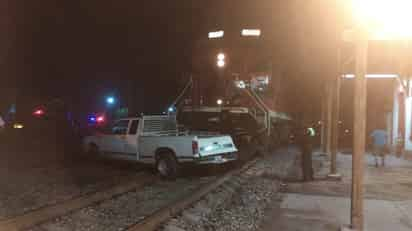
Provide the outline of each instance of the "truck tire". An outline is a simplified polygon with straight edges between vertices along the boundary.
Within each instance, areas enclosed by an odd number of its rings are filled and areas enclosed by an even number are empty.
[[[178,172],[178,164],[175,157],[170,153],[159,153],[158,156],[156,163],[156,170],[163,179],[172,180],[176,179]]]

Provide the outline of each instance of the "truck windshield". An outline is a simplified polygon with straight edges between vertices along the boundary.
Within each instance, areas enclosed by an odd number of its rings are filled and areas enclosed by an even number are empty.
[[[242,130],[253,131],[259,128],[256,122],[250,115],[246,114],[241,114],[231,113],[225,117],[222,113],[214,112],[182,112],[179,117],[179,123],[184,125],[191,130],[200,131],[231,133],[235,130]]]
[[[212,112],[185,112],[181,113],[178,119],[179,123],[183,124],[183,125],[191,130],[201,131],[218,132],[220,131],[220,113]]]

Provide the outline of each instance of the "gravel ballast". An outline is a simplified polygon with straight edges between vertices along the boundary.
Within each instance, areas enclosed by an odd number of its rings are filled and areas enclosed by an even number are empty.
[[[55,163],[34,168],[26,168],[22,169],[7,167],[9,168],[0,168],[0,220],[24,214],[31,211],[47,206],[52,205],[94,192],[99,190],[103,190],[138,176],[138,172],[135,166],[127,167],[112,165],[97,161],[91,162],[80,161],[69,165],[64,165],[60,163]]]
[[[173,182],[169,182],[163,181],[154,183],[154,184],[122,195],[112,199],[82,209],[73,213],[42,224],[27,230],[38,231],[53,231],[58,230],[67,231],[71,230],[82,231],[111,231],[124,230],[135,223],[140,221],[157,210],[182,197],[189,194],[195,190],[201,185],[214,179],[214,177],[202,177],[204,178],[187,179],[183,178]]]
[[[232,177],[232,179],[183,212],[178,216],[172,219],[162,226],[159,230],[170,231],[195,230],[240,231],[248,231],[257,230],[264,219],[265,215],[265,211],[272,202],[280,200],[281,196],[279,192],[281,185],[280,179],[287,177],[294,169],[296,158],[298,154],[297,150],[291,151],[281,150],[272,155],[267,155],[247,171],[239,175]]]
[[[290,170],[296,161],[297,152],[281,150],[273,154],[266,155],[258,160],[252,167],[238,175],[232,176],[229,180],[175,217],[161,226],[158,230],[172,230],[176,231],[183,230],[256,230],[264,219],[265,210],[270,203],[279,199],[279,189],[281,185],[280,179],[284,178],[290,174]],[[159,181],[152,184],[121,195],[111,199],[84,208],[63,216],[38,225],[26,230],[37,231],[69,231],[73,230],[80,231],[114,231],[125,230],[129,227],[141,221],[158,210],[181,198],[188,197],[200,187],[214,180],[220,176],[207,176],[201,177],[197,176],[188,178],[180,178],[173,182]]]

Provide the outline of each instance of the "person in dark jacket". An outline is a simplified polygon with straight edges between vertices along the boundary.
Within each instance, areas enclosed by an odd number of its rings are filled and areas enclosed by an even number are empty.
[[[301,159],[301,165],[303,177],[303,181],[312,181],[314,180],[314,176],[312,164],[312,149],[313,129],[303,126],[299,126],[297,133],[298,139],[298,144],[300,148],[302,154]]]

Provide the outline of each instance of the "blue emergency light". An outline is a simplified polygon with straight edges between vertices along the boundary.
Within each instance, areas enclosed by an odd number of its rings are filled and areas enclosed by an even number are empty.
[[[89,122],[93,123],[96,122],[97,119],[96,116],[89,116]]]

